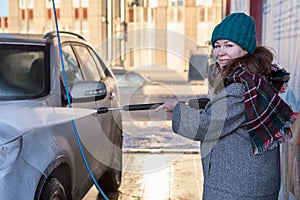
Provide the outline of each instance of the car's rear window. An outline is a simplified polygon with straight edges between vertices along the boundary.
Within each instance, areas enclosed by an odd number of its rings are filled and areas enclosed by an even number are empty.
[[[45,52],[45,46],[21,45],[0,44],[0,100],[11,100],[30,99],[40,97],[46,94],[48,90],[47,87],[46,80],[47,78],[46,71]]]

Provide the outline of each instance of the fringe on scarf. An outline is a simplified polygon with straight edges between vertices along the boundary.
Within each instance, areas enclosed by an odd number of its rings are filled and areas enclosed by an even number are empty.
[[[266,151],[267,150],[272,150],[278,147],[280,144],[285,142],[293,136],[292,130],[292,126],[295,122],[299,113],[295,112],[290,116],[289,122],[288,120],[285,125],[272,137],[268,140],[264,142],[264,145],[258,147],[253,140],[252,142],[254,148],[253,150],[255,155],[259,155]]]

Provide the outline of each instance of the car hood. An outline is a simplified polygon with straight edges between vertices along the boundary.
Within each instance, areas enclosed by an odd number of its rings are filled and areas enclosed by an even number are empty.
[[[0,108],[1,112],[0,117],[0,145],[15,139],[32,130],[38,128],[51,126],[64,123],[70,121],[78,119],[96,113],[96,110],[85,109],[79,108],[71,108],[51,107],[47,107],[40,105],[34,105],[26,104],[28,105],[14,104],[0,104]]]

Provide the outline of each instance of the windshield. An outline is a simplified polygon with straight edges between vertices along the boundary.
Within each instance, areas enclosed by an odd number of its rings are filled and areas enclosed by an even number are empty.
[[[116,73],[114,74],[118,83],[119,86],[133,86],[140,85],[138,86],[144,85],[148,82],[139,75],[134,73],[132,73],[126,72],[128,73],[120,74]]]
[[[45,71],[45,47],[41,46],[17,45],[13,45],[1,44],[0,47],[0,100],[12,100],[29,99],[39,97],[45,94],[46,90]]]

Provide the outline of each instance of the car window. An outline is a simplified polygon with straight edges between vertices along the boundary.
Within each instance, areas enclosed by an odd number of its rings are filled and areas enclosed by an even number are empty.
[[[28,99],[40,97],[44,95],[49,92],[49,88],[47,88],[46,75],[46,63],[44,58],[45,56],[45,46],[23,45],[1,45],[0,48],[0,99],[5,100]]]
[[[64,45],[62,49],[63,51],[64,66],[66,78],[68,86],[69,89],[71,90],[75,82],[81,81],[85,80],[83,78],[82,72],[80,68],[74,53],[70,45]],[[61,74],[62,78],[62,80],[64,80],[63,73],[62,73]],[[61,67],[61,71],[62,72],[62,69]]]
[[[105,75],[105,71],[107,71],[106,66],[96,53],[92,50],[90,48],[90,52],[93,57],[95,62],[97,65],[101,78],[105,78],[106,74]]]
[[[101,79],[97,68],[97,64],[95,62],[94,58],[91,54],[87,47],[82,45],[73,45],[74,48],[77,53],[82,65],[82,70],[84,74],[86,80],[100,81]]]
[[[139,75],[131,72],[126,72],[124,73],[115,73],[115,76],[119,86],[130,86],[139,85],[143,85],[147,83],[148,82]]]

